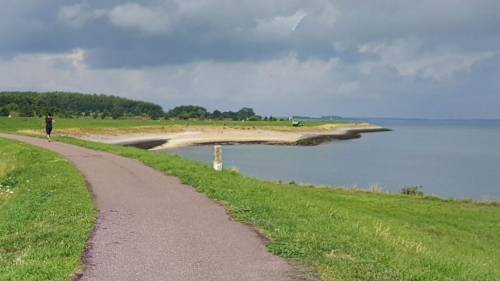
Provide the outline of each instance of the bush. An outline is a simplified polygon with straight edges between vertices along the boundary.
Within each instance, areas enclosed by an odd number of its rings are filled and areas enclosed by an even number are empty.
[[[258,115],[256,115],[251,117],[250,116],[249,121],[261,121],[262,119],[262,117]]]
[[[423,196],[424,194],[423,190],[422,192],[423,187],[421,186],[410,186],[408,187],[403,187],[400,192],[401,194],[413,196]]]
[[[4,107],[2,108],[0,108],[0,116],[8,116],[10,113],[8,109]]]

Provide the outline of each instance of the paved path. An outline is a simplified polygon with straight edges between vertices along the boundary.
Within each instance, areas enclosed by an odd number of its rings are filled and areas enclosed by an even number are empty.
[[[56,142],[49,143],[41,139],[1,134],[0,137],[18,140],[57,152],[73,162],[87,180],[94,195],[95,204],[99,210],[99,217],[86,259],[86,269],[81,280],[118,281],[136,280],[145,281],[172,281],[209,280],[220,281],[255,280],[262,281],[302,279],[286,261],[269,253],[260,237],[250,227],[231,221],[224,208],[193,189],[180,183],[177,178],[165,175],[137,161],[114,155]]]

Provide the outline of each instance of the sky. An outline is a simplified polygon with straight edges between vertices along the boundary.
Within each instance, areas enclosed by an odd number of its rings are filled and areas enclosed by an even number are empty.
[[[378,0],[347,0],[343,1],[325,0],[153,0],[135,1],[107,0],[0,0],[0,90],[67,91],[110,94],[158,103],[166,109],[185,104],[201,105],[210,110],[236,110],[245,106],[254,108],[257,113],[276,116],[307,115],[311,116],[332,115],[365,117],[440,118],[500,118],[500,0]]]

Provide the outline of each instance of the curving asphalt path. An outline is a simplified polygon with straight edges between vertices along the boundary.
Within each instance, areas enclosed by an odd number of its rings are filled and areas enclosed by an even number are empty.
[[[94,195],[94,200],[99,212],[97,224],[89,243],[89,249],[85,258],[85,271],[79,280],[86,281],[94,280],[105,281],[178,281],[204,280],[224,281],[249,280],[262,281],[285,280],[301,280],[305,278],[284,260],[269,253],[264,242],[251,227],[231,221],[224,208],[188,186],[182,185],[177,178],[166,175],[146,166],[138,161],[103,152],[99,152],[67,144],[55,142],[49,143],[41,139],[0,133],[0,137],[17,140],[57,152],[73,162],[85,177]]]

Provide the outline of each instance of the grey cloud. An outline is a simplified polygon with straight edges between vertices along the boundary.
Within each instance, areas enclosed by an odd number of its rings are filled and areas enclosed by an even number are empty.
[[[443,81],[424,81],[407,76],[401,76],[397,69],[388,65],[379,64],[367,70],[360,64],[345,64],[339,58],[326,61],[318,59],[301,60],[294,56],[258,62],[205,62],[137,69],[96,69],[85,67],[82,50],[77,50],[61,55],[22,55],[10,60],[0,61],[0,84],[8,89],[23,90],[67,90],[94,93],[108,93],[157,102],[168,108],[183,104],[199,104],[209,108],[227,110],[251,105],[260,113],[286,116],[294,114],[307,114],[311,115],[336,114],[351,116],[385,116],[443,118],[498,118],[500,59],[499,55],[471,66],[471,70],[453,73],[455,79]],[[15,68],[17,72],[8,71]],[[25,74],[21,79],[19,73]]]
[[[112,24],[118,27],[136,29],[147,34],[160,34],[168,32],[170,21],[168,14],[163,11],[158,11],[154,8],[146,7],[136,3],[127,3],[115,7],[107,13]]]
[[[9,26],[11,30],[0,30],[0,38],[7,43],[0,47],[0,53],[13,55],[16,51],[35,52],[57,52],[80,48],[88,49],[90,62],[96,67],[138,67],[205,60],[217,60],[232,61],[275,58],[293,53],[302,58],[320,58],[327,59],[339,56],[348,60],[364,56],[357,51],[360,46],[367,44],[380,44],[397,40],[416,38],[421,42],[422,52],[447,47],[461,50],[483,52],[488,50],[492,44],[500,45],[499,30],[495,27],[500,25],[500,2],[491,0],[471,1],[450,0],[432,1],[336,1],[319,0],[306,2],[278,0],[256,1],[230,1],[226,0],[194,1],[166,0],[133,2],[129,1],[66,1],[58,0],[40,4],[35,1],[25,1],[26,5],[4,3],[4,22],[18,21],[20,14],[23,14],[23,24]]]
[[[323,0],[306,1],[292,0],[239,1],[225,0],[54,0],[50,1],[28,0],[11,1],[0,0],[0,84],[9,89],[32,90],[68,90],[111,93],[160,102],[167,107],[178,104],[197,103],[213,108],[232,109],[242,106],[253,106],[263,113],[296,114],[330,114],[423,117],[500,117],[496,108],[500,103],[500,58],[500,2],[495,0],[383,1]]]

